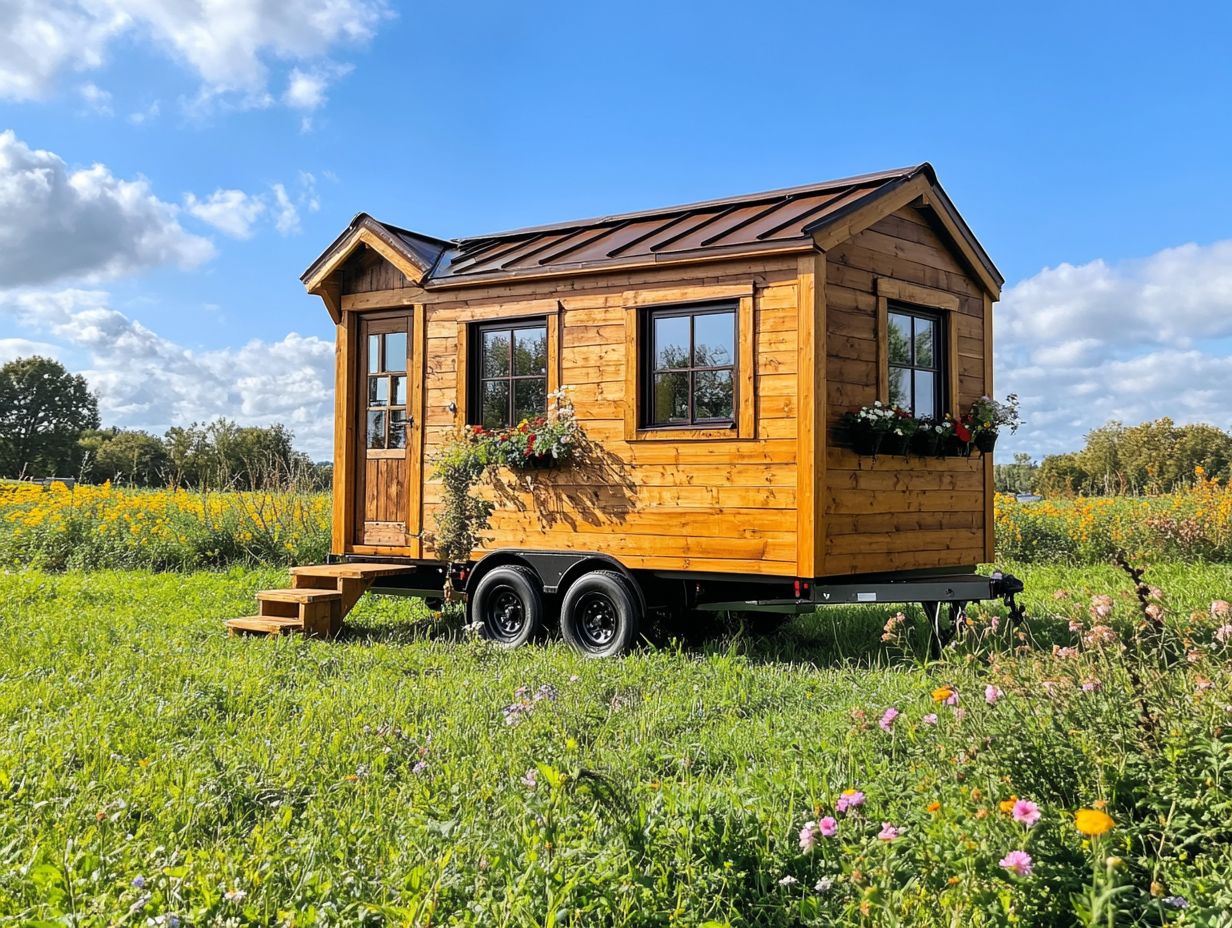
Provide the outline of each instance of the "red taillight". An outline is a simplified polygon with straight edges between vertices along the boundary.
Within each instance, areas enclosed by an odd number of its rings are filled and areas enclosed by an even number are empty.
[[[794,580],[794,594],[796,598],[800,598],[801,596],[802,585],[800,580]]]
[[[464,568],[459,570],[458,575],[459,581],[465,581],[468,573],[467,569]]]

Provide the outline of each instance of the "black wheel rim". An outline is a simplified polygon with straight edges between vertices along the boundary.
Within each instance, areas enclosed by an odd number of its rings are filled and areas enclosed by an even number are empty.
[[[577,614],[576,629],[581,640],[588,649],[596,650],[604,648],[615,638],[619,622],[618,612],[615,605],[609,597],[599,592],[587,592],[580,597],[577,606]]]
[[[526,611],[520,595],[511,586],[499,585],[492,590],[485,604],[483,619],[484,623],[494,636],[503,640],[512,640],[522,632],[526,623]]]

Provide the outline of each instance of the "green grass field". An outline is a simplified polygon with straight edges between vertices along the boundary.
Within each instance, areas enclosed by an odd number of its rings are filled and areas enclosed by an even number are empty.
[[[456,636],[410,600],[367,598],[352,615],[341,642],[224,638],[220,620],[249,611],[254,590],[282,582],[282,571],[179,574],[6,572],[0,579],[0,923],[30,925],[924,925],[1221,924],[1232,904],[1232,683],[1210,602],[1232,598],[1232,567],[1183,565],[1156,567],[1146,578],[1164,589],[1165,640],[1133,643],[1138,614],[1129,581],[1112,569],[1016,569],[1028,584],[1029,627],[1019,634],[983,610],[963,644],[930,663],[921,630],[908,622],[894,642],[880,641],[890,608],[833,608],[795,621],[771,640],[718,639],[697,650],[647,648],[624,660],[585,662],[557,643],[506,654]],[[1128,646],[1090,635],[1092,595],[1113,595],[1110,619]],[[1116,824],[1103,836],[1083,836],[1072,813],[1102,807]],[[1001,809],[1014,796],[1037,803],[1040,820],[1029,828]],[[838,832],[802,851],[801,828],[831,815]],[[1001,863],[1015,849],[1031,855],[1030,875],[1017,875]],[[835,809],[843,789],[860,789],[865,802],[844,815]],[[944,684],[957,689],[957,707],[933,698]],[[987,685],[1004,693],[989,705]]]

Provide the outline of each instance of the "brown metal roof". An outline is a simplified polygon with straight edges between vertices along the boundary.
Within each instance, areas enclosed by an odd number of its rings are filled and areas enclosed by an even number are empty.
[[[934,171],[927,163],[900,169],[755,194],[470,237],[446,241],[384,224],[362,213],[304,275],[305,281],[343,242],[357,223],[386,232],[387,240],[404,243],[409,259],[426,270],[421,285],[427,288],[491,281],[525,276],[670,261],[682,261],[710,256],[810,248],[813,232],[924,172],[935,185]]]

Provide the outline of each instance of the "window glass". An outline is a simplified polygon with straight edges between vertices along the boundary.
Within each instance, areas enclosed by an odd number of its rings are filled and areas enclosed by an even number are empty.
[[[368,373],[375,373],[381,371],[380,362],[380,353],[379,355],[380,343],[379,336],[371,334],[368,338]]]
[[[690,356],[690,318],[686,316],[667,316],[654,319],[654,365],[657,370],[683,368],[688,368]]]
[[[538,377],[514,380],[514,409],[511,423],[516,424],[525,419],[531,420],[543,415],[546,409],[546,379]]]
[[[917,318],[913,320],[914,326],[914,363],[918,366],[931,368],[933,364],[934,352],[934,323],[930,320]]]
[[[906,408],[912,404],[908,389],[908,371],[902,368],[891,367],[889,373],[889,404]]]
[[[889,360],[893,363],[898,363],[910,365],[912,361],[911,348],[911,341],[912,321],[911,317],[891,312],[888,316],[888,346]]]
[[[540,328],[515,330],[514,334],[514,376],[536,375],[546,377],[547,350],[546,328]]]
[[[477,375],[470,388],[476,410],[472,417],[473,421],[490,428],[514,426],[522,420],[547,415],[547,326],[541,322],[482,325],[475,337],[478,357],[472,359]]]
[[[388,405],[389,397],[389,378],[384,376],[373,376],[368,379],[369,392],[368,401],[368,405],[373,406],[379,406]]]
[[[944,398],[942,388],[944,381],[943,316],[938,313],[897,306],[887,314],[888,366],[889,402],[912,412],[915,416],[939,419],[944,415]]]
[[[732,364],[735,353],[735,312],[700,314],[694,320],[693,367],[715,367]]]
[[[708,305],[692,311],[677,308],[651,312],[648,327],[651,342],[646,374],[644,424],[650,427],[730,423],[735,415],[736,310],[731,308]]]
[[[511,371],[509,361],[511,332],[507,330],[484,332],[482,346],[482,376],[486,378],[495,377],[507,377]]]
[[[482,388],[481,424],[489,428],[497,428],[510,425],[510,393],[508,380],[484,381]]]
[[[407,336],[405,332],[387,333],[384,337],[384,371],[405,371],[407,367],[406,361],[407,355]]]
[[[393,387],[392,392],[392,400],[391,405],[402,406],[406,405],[406,376],[396,376],[391,378]]]
[[[367,414],[367,447],[371,449],[383,449],[385,445],[385,410],[369,410]]]
[[[407,415],[405,409],[390,409],[389,414],[389,430],[387,447],[391,449],[404,449],[406,445]]]
[[[935,376],[933,372],[921,370],[914,370],[914,395],[911,410],[918,417],[938,418],[938,412],[935,400]]]

